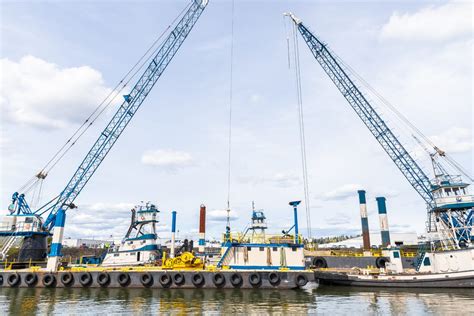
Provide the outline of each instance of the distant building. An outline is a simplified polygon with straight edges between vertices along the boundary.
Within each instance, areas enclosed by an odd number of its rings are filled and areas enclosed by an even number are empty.
[[[88,239],[79,239],[67,238],[63,240],[63,246],[65,247],[76,248],[80,247],[95,248],[104,248],[106,244],[110,244],[112,242],[104,240]]]
[[[415,232],[409,233],[404,233],[390,232],[390,238],[392,246],[411,245],[417,245],[419,240],[418,236]],[[362,235],[357,237],[351,238],[343,241],[331,243],[323,244],[318,245],[321,248],[361,248],[363,245]],[[370,238],[371,246],[379,247],[381,244],[381,233],[370,233]]]

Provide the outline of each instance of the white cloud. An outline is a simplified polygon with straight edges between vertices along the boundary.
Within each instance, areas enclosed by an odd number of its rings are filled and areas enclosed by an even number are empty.
[[[78,123],[88,115],[110,91],[105,85],[100,72],[88,66],[61,68],[57,65],[33,56],[24,56],[18,63],[5,58],[0,60],[1,77],[0,94],[0,108],[5,120],[42,128],[61,128],[73,123]]]
[[[222,222],[227,220],[227,210],[213,210],[208,212],[207,212],[206,216],[209,221]],[[231,210],[229,214],[230,221],[231,220],[237,220],[238,218],[238,216],[236,212],[232,210]]]
[[[96,203],[92,204],[79,205],[77,209],[67,211],[67,220],[65,228],[65,236],[77,238],[89,238],[93,237],[97,239],[107,239],[111,236],[115,238],[122,238],[126,233],[131,221],[131,210],[136,205],[132,203]],[[170,232],[169,226],[161,222],[156,225],[157,232]]]
[[[452,1],[443,5],[437,6],[428,6],[414,13],[402,13],[396,12],[391,16],[389,21],[383,26],[382,30],[381,37],[385,39],[398,39],[416,41],[424,40],[429,41],[435,41],[448,39],[464,35],[472,34],[473,29],[472,22],[472,4],[470,1],[460,2]]]
[[[167,149],[165,150],[151,150],[144,153],[141,159],[143,164],[161,167],[167,168],[173,170],[183,167],[190,166],[193,162],[193,158],[189,153],[185,152]]]
[[[352,196],[356,197],[357,195],[357,191],[361,189],[361,186],[357,184],[345,184],[333,190],[327,192],[323,194],[321,198],[324,200],[340,200],[345,199]]]
[[[105,85],[100,72],[88,66],[65,68],[33,56],[25,56],[17,62],[5,58],[0,60],[1,77],[0,94],[0,110],[7,121],[43,128],[61,128],[73,123],[78,123],[90,113],[110,91]]]

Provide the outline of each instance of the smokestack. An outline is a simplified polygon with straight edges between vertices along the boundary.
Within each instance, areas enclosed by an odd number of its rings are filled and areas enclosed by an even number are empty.
[[[386,247],[391,244],[390,243],[390,239],[388,223],[386,205],[385,201],[386,201],[385,197],[378,197],[376,198],[378,209],[379,217],[382,242],[382,247]]]
[[[176,224],[176,217],[177,213],[176,211],[172,211],[172,226],[171,233],[172,231],[171,238],[171,242],[170,257],[173,258],[174,258],[175,254],[175,242]]]
[[[200,209],[200,213],[199,232],[199,243],[198,241],[199,247],[199,252],[203,253],[205,250],[205,228],[206,210],[206,206],[203,204],[201,204]]]
[[[363,245],[363,249],[368,251],[371,248],[369,231],[368,220],[367,208],[366,203],[366,191],[364,190],[359,190],[358,192],[360,208],[361,223],[362,229]]]
[[[294,240],[295,244],[299,244],[299,231],[298,224],[297,207],[301,201],[291,201],[293,202],[289,202],[289,205],[293,206],[294,212],[294,225],[295,235]]]

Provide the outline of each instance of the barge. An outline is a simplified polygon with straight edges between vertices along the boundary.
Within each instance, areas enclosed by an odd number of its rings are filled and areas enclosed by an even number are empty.
[[[132,212],[132,221],[123,241],[118,245],[110,248],[102,263],[98,265],[69,265],[61,268],[57,271],[36,267],[18,270],[0,270],[0,287],[45,288],[149,288],[164,289],[209,288],[230,289],[234,288],[251,289],[293,289],[317,286],[314,271],[305,269],[305,264],[301,237],[298,233],[296,201],[292,204],[294,208],[295,224],[283,236],[265,235],[266,225],[263,211],[252,210],[252,227],[243,233],[231,233],[228,226],[222,246],[222,256],[217,265],[205,265],[205,259],[195,255],[192,241],[184,240],[183,245],[176,250],[173,243],[169,252],[163,251],[156,242],[157,238],[155,227],[159,210],[149,202],[144,206],[137,206]],[[172,230],[176,228],[176,214],[174,211]],[[294,235],[288,234],[294,228]]]

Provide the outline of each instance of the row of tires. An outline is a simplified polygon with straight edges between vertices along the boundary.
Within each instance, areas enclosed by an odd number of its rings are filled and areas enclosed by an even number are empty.
[[[315,257],[311,260],[312,266],[312,267],[320,269],[321,268],[328,268],[328,264],[327,260],[323,257]],[[387,258],[383,257],[377,257],[375,261],[375,266],[378,268],[385,268],[386,263],[389,261]]]
[[[40,282],[46,287],[56,287],[58,280],[64,287],[70,287],[74,285],[77,280],[82,287],[90,287],[93,283],[93,277],[91,273],[87,272],[79,273],[76,281],[74,274],[67,272],[57,275],[48,273],[43,275]],[[242,286],[244,282],[242,275],[239,273],[230,273],[227,279],[225,274],[219,272],[212,274],[212,282],[216,288],[220,288],[225,287],[228,281],[233,287],[238,288]],[[156,281],[164,288],[168,288],[174,284],[178,286],[182,286],[186,284],[185,274],[178,272],[171,274],[160,274]],[[106,287],[110,286],[112,275],[106,272],[97,273],[96,283],[101,287]],[[131,281],[130,273],[114,273],[117,283],[122,287],[126,287],[130,285]],[[248,275],[248,282],[252,287],[257,288],[262,285],[262,275],[256,271]],[[191,275],[191,282],[195,288],[204,287],[206,280],[202,273],[197,272]],[[155,284],[155,280],[152,274],[148,273],[144,273],[139,276],[140,283],[145,287],[150,287]],[[25,284],[29,287],[33,287],[37,285],[40,280],[38,274],[32,273],[27,273],[24,277]],[[7,276],[6,283],[11,287],[18,287],[21,283],[21,274],[13,273]],[[268,280],[271,285],[275,287],[279,285],[281,281],[280,274],[271,271],[268,275]],[[308,277],[304,274],[298,274],[295,278],[295,286],[302,287],[308,283]],[[4,283],[3,276],[0,274],[0,286]]]

